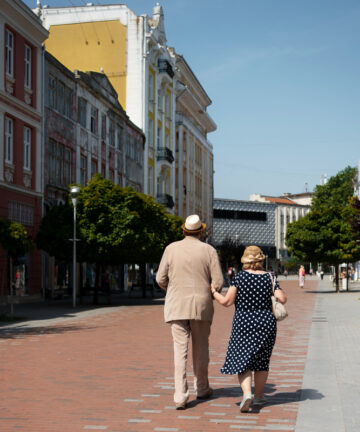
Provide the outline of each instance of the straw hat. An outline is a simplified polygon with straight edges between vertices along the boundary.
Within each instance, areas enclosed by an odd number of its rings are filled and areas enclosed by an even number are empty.
[[[206,224],[202,223],[198,215],[191,215],[186,218],[185,222],[182,226],[182,228],[185,232],[194,234],[200,232],[206,228]]]
[[[265,255],[263,254],[261,250],[258,246],[252,245],[253,246],[248,246],[245,250],[241,259],[241,263],[245,264],[250,263],[254,263],[263,261],[265,259]]]

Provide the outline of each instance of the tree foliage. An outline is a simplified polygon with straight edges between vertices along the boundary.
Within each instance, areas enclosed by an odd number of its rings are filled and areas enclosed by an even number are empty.
[[[73,236],[73,209],[69,202],[51,208],[42,219],[36,241],[37,247],[44,250],[49,253],[49,255],[57,258],[59,261],[70,262],[72,258],[72,243],[70,240]]]
[[[104,178],[97,173],[79,193],[77,208],[77,236],[80,240],[77,244],[78,260],[102,264],[138,263],[157,262],[167,244],[181,238],[181,218],[166,214],[163,206],[155,202],[153,198],[143,194],[138,193],[131,188],[123,188]],[[73,237],[73,209],[70,196],[66,204],[52,208],[42,220],[36,242],[38,246],[60,260],[69,262],[72,258],[72,243],[68,240]]]
[[[152,197],[138,193],[131,188],[122,188],[113,184],[110,180],[104,179],[99,175],[95,175],[88,185],[82,189],[79,196],[78,211],[78,221],[81,237],[85,239],[89,255],[88,260],[92,262],[123,263],[136,263],[157,262],[160,258],[164,248],[169,242],[179,238],[179,227],[182,223],[180,218],[166,214],[164,207],[156,202]]]
[[[33,246],[33,242],[29,237],[27,232],[23,225],[19,223],[5,219],[0,218],[0,243],[4,250],[6,250],[9,257],[14,258],[14,259],[24,255],[31,250]]]
[[[234,267],[238,267],[240,264],[241,258],[246,247],[238,240],[234,240],[230,237],[226,237],[222,242],[218,249],[219,249],[219,256],[220,260],[223,270],[226,270],[229,266]]]
[[[348,167],[329,179],[327,184],[316,187],[309,213],[303,218],[289,224],[287,228],[286,241],[289,251],[294,258],[304,261],[321,262],[331,264],[336,266],[342,262],[351,262],[360,259],[360,246],[354,235],[352,226],[357,216],[357,211],[352,204],[354,188],[355,168]]]

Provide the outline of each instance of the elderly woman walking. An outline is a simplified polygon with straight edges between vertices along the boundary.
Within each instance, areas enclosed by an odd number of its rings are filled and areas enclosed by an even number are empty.
[[[263,264],[265,257],[260,248],[256,246],[249,246],[245,250],[241,260],[244,269],[235,275],[225,296],[211,288],[213,298],[225,307],[230,306],[235,303],[235,310],[232,328],[225,362],[220,372],[227,374],[237,374],[239,382],[243,392],[243,397],[240,407],[240,412],[248,412],[251,405],[261,406],[267,402],[263,395],[263,391],[268,375],[270,359],[275,341],[277,328],[276,320],[272,312],[272,305],[271,298],[273,291],[273,276],[263,270]],[[286,296],[275,280],[274,287],[274,295],[280,303],[286,303]],[[254,396],[252,394],[252,370],[254,374],[255,387]]]

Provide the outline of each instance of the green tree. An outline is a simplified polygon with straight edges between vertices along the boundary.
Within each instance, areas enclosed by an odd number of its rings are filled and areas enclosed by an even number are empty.
[[[12,293],[13,285],[12,276],[13,260],[28,253],[33,247],[33,242],[29,237],[27,232],[23,225],[19,223],[6,219],[0,218],[0,244],[7,254],[9,273],[9,282],[11,293],[11,317],[13,317],[13,304]]]
[[[222,242],[218,249],[219,256],[223,271],[226,271],[230,267],[239,267],[241,260],[245,247],[240,241],[236,239],[234,241],[231,237],[226,237]]]
[[[70,240],[73,236],[73,209],[70,203],[68,201],[67,203],[52,207],[42,219],[39,230],[35,240],[38,248],[44,250],[51,256],[56,258],[57,260],[65,262],[71,262],[72,258],[72,243]],[[79,253],[79,259],[81,262],[80,251]]]
[[[356,172],[355,168],[348,167],[329,179],[327,184],[316,187],[309,213],[304,217],[288,225],[286,239],[289,251],[294,258],[304,261],[322,262],[334,265],[336,270],[336,290],[339,291],[338,278],[338,265],[343,262],[351,262],[360,259],[360,246],[355,237],[352,228],[353,222],[357,215],[357,211],[352,204],[352,199]]]
[[[98,284],[98,280],[101,266],[105,264],[118,263],[135,263],[140,264],[142,278],[143,294],[145,294],[145,264],[151,262],[158,262],[165,247],[168,243],[179,238],[181,219],[167,214],[163,206],[155,202],[152,197],[138,193],[131,188],[122,188],[113,184],[110,180],[104,179],[99,175],[95,175],[88,185],[81,190],[78,201],[78,224],[81,237],[85,239],[90,261],[96,263],[96,288]],[[97,302],[97,291],[93,299]]]
[[[33,242],[29,237],[27,232],[23,225],[19,223],[5,219],[0,219],[0,243],[3,249],[6,250],[8,256],[14,259],[19,257],[25,254],[31,250],[33,246]]]

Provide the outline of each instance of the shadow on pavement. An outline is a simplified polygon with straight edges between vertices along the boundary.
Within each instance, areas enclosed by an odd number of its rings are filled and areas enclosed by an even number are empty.
[[[111,308],[114,310],[119,307],[146,306],[160,306],[164,304],[164,297],[145,298],[139,297],[130,297],[126,296],[112,295],[110,305],[106,299],[100,298],[97,305],[92,305],[92,296],[84,297],[81,302],[78,299],[76,308],[72,308],[72,301],[71,297],[57,300],[49,300],[33,303],[22,303],[14,305],[14,315],[17,320],[12,322],[8,320],[0,321],[0,328],[16,325],[29,321],[56,319],[62,318],[67,319],[76,319],[78,313],[95,311],[99,309],[106,309]],[[1,308],[2,315],[10,316],[10,305],[3,306]]]
[[[61,326],[57,325],[53,325],[46,327],[21,327],[7,328],[0,331],[0,339],[20,339],[24,336],[36,336],[56,334],[61,334],[67,332],[73,332],[93,329],[93,327],[74,325]]]
[[[263,407],[264,408],[271,406],[280,405],[308,400],[316,400],[324,398],[324,395],[315,389],[299,389],[293,392],[279,392],[275,393],[276,389],[276,385],[270,383],[265,385],[264,394],[268,402],[263,406],[252,407],[250,413],[259,413]],[[242,398],[242,392],[240,386],[236,386],[234,387],[229,387],[214,389],[214,390],[211,400],[229,397],[239,397],[239,401],[235,404],[239,406]],[[188,403],[188,408],[192,408],[201,403],[206,402],[206,400],[193,400]]]
[[[349,291],[341,291],[338,293],[337,293],[335,288],[332,290],[324,290],[320,291],[308,290],[303,291],[308,294],[343,294],[352,293],[356,293],[360,292],[360,289],[349,289]]]

